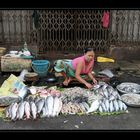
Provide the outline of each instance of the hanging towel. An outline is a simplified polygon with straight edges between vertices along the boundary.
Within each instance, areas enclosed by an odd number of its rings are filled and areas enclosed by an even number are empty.
[[[107,11],[108,12],[104,12],[103,15],[102,19],[101,22],[102,20],[102,25],[104,28],[108,28],[109,24],[109,12]]]

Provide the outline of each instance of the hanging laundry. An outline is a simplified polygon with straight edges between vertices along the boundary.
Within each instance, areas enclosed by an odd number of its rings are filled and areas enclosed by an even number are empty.
[[[109,12],[107,11],[108,12],[104,12],[103,15],[102,19],[101,22],[102,20],[102,25],[104,28],[108,28],[109,24]]]

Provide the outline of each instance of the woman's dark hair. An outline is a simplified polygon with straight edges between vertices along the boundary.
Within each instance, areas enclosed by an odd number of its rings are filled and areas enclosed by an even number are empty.
[[[84,48],[84,53],[87,53],[89,51],[94,51],[93,48]]]

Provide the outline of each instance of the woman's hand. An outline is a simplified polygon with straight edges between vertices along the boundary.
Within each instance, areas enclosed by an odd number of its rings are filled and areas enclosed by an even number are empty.
[[[93,81],[93,84],[97,84],[97,81],[94,77],[92,81]]]
[[[88,89],[92,88],[94,86],[89,83],[87,83],[85,84]]]

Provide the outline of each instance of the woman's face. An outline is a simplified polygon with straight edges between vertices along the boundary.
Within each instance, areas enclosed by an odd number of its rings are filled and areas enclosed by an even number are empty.
[[[89,52],[85,53],[85,58],[87,62],[89,62],[93,60],[94,58],[94,52],[92,51],[87,51]]]

